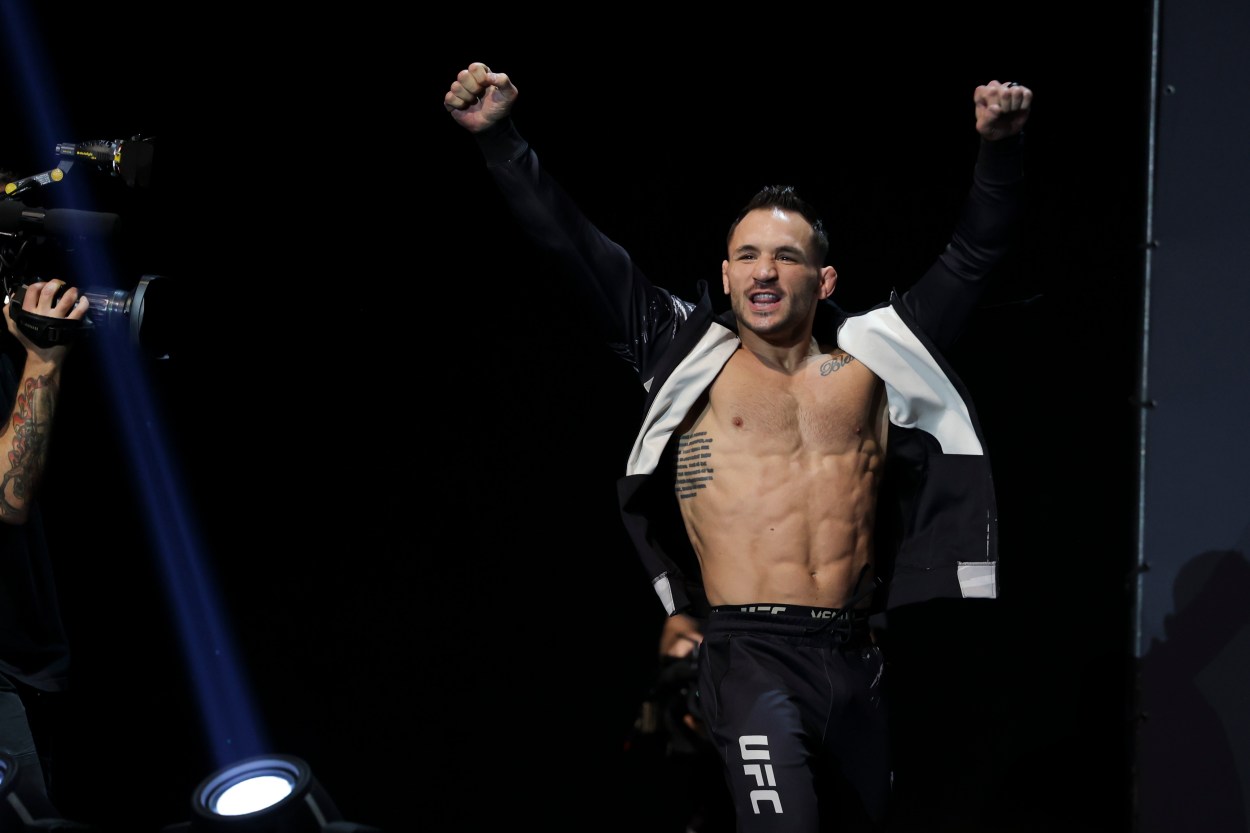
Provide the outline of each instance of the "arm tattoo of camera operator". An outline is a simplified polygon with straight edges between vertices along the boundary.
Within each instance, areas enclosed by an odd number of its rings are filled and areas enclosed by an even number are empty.
[[[19,511],[10,500],[10,493],[15,500],[22,502],[28,501],[43,470],[47,455],[48,440],[55,404],[57,387],[50,377],[41,376],[26,380],[16,399],[11,422],[0,427],[0,438],[12,427],[13,433],[12,448],[8,455],[8,469],[0,480],[0,515],[13,515]]]

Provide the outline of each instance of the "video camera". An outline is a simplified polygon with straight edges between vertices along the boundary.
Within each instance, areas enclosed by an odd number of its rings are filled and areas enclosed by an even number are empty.
[[[32,256],[50,242],[67,252],[89,243],[105,243],[119,235],[122,224],[118,214],[63,208],[43,208],[17,198],[61,182],[76,162],[84,162],[107,175],[119,177],[131,188],[149,184],[154,153],[153,139],[136,136],[132,139],[58,144],[55,152],[62,159],[52,170],[17,179],[0,170],[4,193],[0,197],[0,283],[13,320],[26,336],[41,347],[72,343],[93,333],[122,336],[151,358],[169,359],[168,329],[161,331],[147,321],[146,315],[154,299],[164,299],[172,291],[161,275],[143,275],[131,290],[78,285],[79,296],[89,299],[87,316],[76,320],[43,316],[22,310],[21,302],[30,284],[46,279],[29,273]]]

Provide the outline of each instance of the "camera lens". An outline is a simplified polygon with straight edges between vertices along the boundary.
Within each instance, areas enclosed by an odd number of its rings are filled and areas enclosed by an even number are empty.
[[[168,280],[158,275],[143,276],[133,290],[88,288],[79,293],[89,300],[88,316],[101,335],[126,338],[147,356],[160,359],[169,358],[173,339],[172,323],[175,317],[170,311],[175,290]],[[154,316],[148,315],[154,306],[158,309]]]

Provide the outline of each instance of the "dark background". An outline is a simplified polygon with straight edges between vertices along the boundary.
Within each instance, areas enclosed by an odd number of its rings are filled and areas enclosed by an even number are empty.
[[[1000,489],[1001,601],[906,608],[891,623],[902,818],[932,830],[957,817],[965,829],[1127,831],[1130,795],[1129,690],[1135,389],[1148,128],[1149,6],[1137,3],[1099,19],[1052,3],[921,11],[888,9],[676,24],[665,15],[543,25],[503,12],[472,21],[433,13],[417,24],[345,8],[328,17],[239,9],[135,11],[107,21],[31,3],[5,33],[39,56],[39,70],[8,74],[2,166],[30,174],[57,162],[35,128],[45,107],[60,141],[156,136],[152,185],[137,190],[76,165],[90,208],[122,212],[131,236],[117,247],[111,280],[124,287],[151,273],[179,283],[173,357],[145,364],[151,408],[116,410],[120,381],[90,342],[68,364],[44,500],[76,662],[58,781],[67,818],[143,831],[186,818],[191,789],[219,765],[220,732],[203,721],[191,657],[205,639],[184,640],[177,622],[190,603],[171,594],[160,526],[177,523],[236,646],[209,663],[212,680],[238,667],[271,750],[305,757],[346,818],[386,829],[624,829],[658,799],[620,750],[650,676],[661,610],[618,525],[614,487],[636,427],[637,382],[567,306],[558,278],[515,232],[470,140],[440,105],[455,72],[477,59],[511,75],[522,92],[516,118],[549,170],[655,280],[687,295],[700,277],[716,281],[728,220],[761,184],[793,181],[821,208],[831,229],[840,304],[860,310],[917,277],[944,243],[976,155],[971,91],[989,78],[1026,82],[1037,94],[1029,129],[1030,203],[1024,239],[953,356],[978,405]],[[167,455],[170,475],[147,487],[124,436],[139,421],[143,457]],[[113,791],[136,774],[148,780],[139,807],[123,810]]]

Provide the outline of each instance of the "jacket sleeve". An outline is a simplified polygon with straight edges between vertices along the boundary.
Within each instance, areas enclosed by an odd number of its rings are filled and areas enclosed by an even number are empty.
[[[578,314],[590,314],[612,349],[639,371],[654,364],[652,353],[669,343],[688,315],[693,306],[651,283],[624,249],[601,232],[580,210],[560,185],[542,169],[536,154],[518,131],[511,118],[476,136],[490,173],[526,236],[541,250],[551,256],[566,279]]]
[[[1022,206],[1023,164],[1023,133],[994,142],[981,141],[971,185],[950,241],[931,267],[902,297],[903,304],[926,336],[943,352],[953,344],[982,296],[987,278],[1009,249],[1016,234]]]

